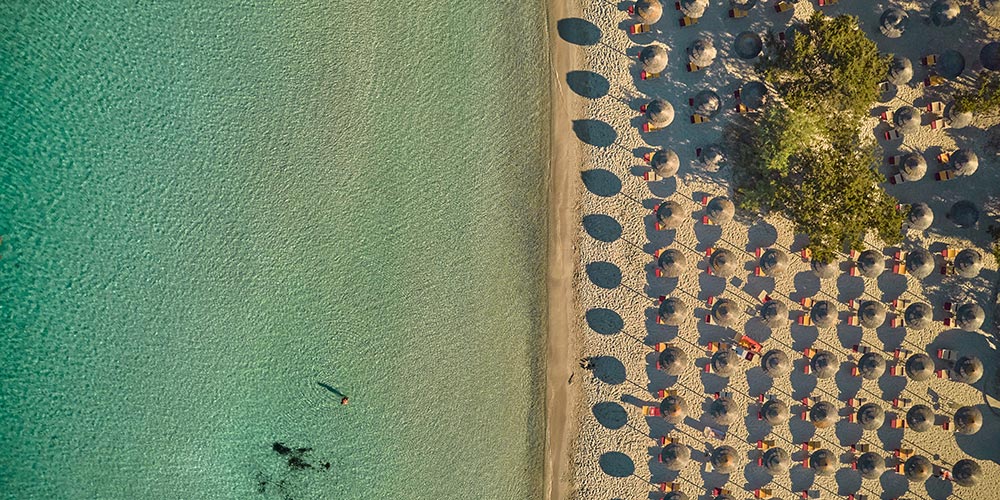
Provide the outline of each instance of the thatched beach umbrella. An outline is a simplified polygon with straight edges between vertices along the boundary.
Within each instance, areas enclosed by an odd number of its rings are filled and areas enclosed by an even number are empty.
[[[654,99],[646,105],[645,116],[649,122],[659,127],[664,127],[672,123],[675,114],[673,106],[668,102],[662,99]]]
[[[955,316],[956,326],[963,330],[972,332],[977,330],[983,325],[985,318],[985,313],[982,307],[974,303],[965,303],[956,309]]]
[[[877,379],[885,372],[886,366],[886,361],[882,355],[873,351],[864,354],[859,358],[858,365],[858,371],[861,377],[867,380],[873,380]]]
[[[815,275],[821,279],[832,279],[838,276],[839,268],[837,262],[825,262],[817,260],[811,260],[811,269]]]
[[[761,358],[761,367],[765,374],[773,378],[781,378],[789,374],[793,368],[790,360],[785,352],[777,349],[773,349],[766,352]]]
[[[709,414],[716,423],[723,426],[730,425],[735,422],[738,417],[736,405],[729,397],[721,397],[711,402],[709,409]]]
[[[836,354],[830,351],[822,350],[814,354],[810,362],[813,371],[817,377],[823,379],[833,377],[839,369],[839,360]]]
[[[639,61],[642,65],[644,71],[652,73],[660,73],[665,69],[668,63],[668,55],[665,47],[658,44],[653,44],[644,47],[641,51],[638,57]]]
[[[837,422],[838,416],[838,410],[833,404],[827,401],[822,401],[813,405],[809,411],[809,420],[818,428],[828,428],[832,426]]]
[[[908,459],[904,464],[904,474],[907,479],[912,482],[922,482],[930,477],[932,470],[932,465],[926,457],[919,455],[914,455]]]
[[[931,6],[931,21],[937,26],[949,26],[955,23],[960,12],[960,8],[957,0],[936,0]]]
[[[916,152],[912,152],[903,156],[900,163],[900,173],[904,180],[910,182],[921,180],[926,175],[927,169],[927,164],[926,160],[922,154]],[[919,118],[918,120],[918,128],[919,126]]]
[[[827,300],[821,300],[814,303],[810,311],[810,316],[814,324],[820,328],[830,328],[836,325],[838,315],[835,304]]]
[[[927,203],[919,202],[910,205],[905,222],[908,228],[920,231],[928,229],[933,222],[934,218],[933,212]]]
[[[982,377],[984,370],[983,364],[978,357],[969,355],[963,355],[957,360],[952,368],[952,378],[957,381],[972,384],[976,382]]]
[[[721,326],[732,326],[738,320],[739,312],[739,306],[732,300],[723,298],[716,301],[711,310],[711,315],[714,322]]]
[[[816,474],[822,476],[829,476],[834,474],[836,470],[836,456],[832,451],[825,449],[819,449],[811,454],[809,457],[809,464]]]
[[[667,346],[659,355],[658,362],[660,370],[668,375],[675,376],[681,375],[685,370],[691,366],[687,353],[683,350],[675,346]]]
[[[731,276],[736,272],[738,264],[736,256],[730,251],[726,249],[715,249],[709,260],[709,266],[713,274],[723,278],[727,278]]]
[[[758,264],[762,272],[767,276],[774,276],[782,273],[786,271],[788,267],[789,261],[788,255],[782,250],[775,248],[771,248],[766,250],[762,253]]]
[[[682,422],[688,413],[688,406],[683,397],[676,395],[671,395],[662,400],[660,406],[661,414],[665,421],[669,423],[676,424]]]
[[[756,32],[748,31],[743,31],[736,36],[734,43],[734,51],[741,59],[751,59],[757,57],[761,53],[763,46],[761,38]]]
[[[977,433],[982,428],[982,413],[977,407],[971,406],[964,406],[955,411],[954,415],[955,431],[960,434],[969,435]]]
[[[634,11],[636,16],[645,24],[653,24],[659,21],[662,15],[663,10],[660,0],[637,0],[634,5]]]
[[[715,472],[722,474],[729,474],[735,471],[737,466],[738,454],[736,450],[730,446],[724,445],[714,449],[711,454],[711,463]]]
[[[985,69],[995,71],[1000,70],[1000,42],[996,41],[987,43],[983,46],[980,52],[980,61]]]
[[[676,442],[672,442],[663,447],[660,454],[660,458],[663,463],[665,468],[669,470],[677,471],[681,469],[690,462],[691,456],[690,447]]]
[[[881,302],[875,301],[865,301],[860,304],[858,311],[858,315],[861,326],[866,328],[875,329],[879,327],[884,323],[886,316],[886,308]]]
[[[712,40],[708,38],[698,38],[688,47],[687,51],[689,62],[701,67],[711,65],[717,54],[717,50],[714,46]]]
[[[966,278],[975,278],[980,272],[983,266],[982,259],[982,254],[977,250],[972,248],[968,248],[960,251],[956,256],[954,260],[955,271],[960,276]]]
[[[912,251],[907,252],[905,259],[906,272],[918,279],[923,279],[930,275],[935,270],[935,263],[934,256],[927,250],[923,248],[919,248]]]
[[[687,214],[683,207],[677,202],[673,200],[665,200],[659,204],[655,212],[657,220],[661,228],[671,229],[676,228],[686,219]]]
[[[948,125],[952,128],[963,128],[969,126],[972,122],[974,117],[972,111],[959,111],[953,102],[946,110],[945,114],[948,121]]]
[[[758,109],[763,107],[767,101],[769,93],[767,87],[763,82],[754,80],[745,83],[741,86],[739,98],[744,105],[751,109]]]
[[[908,16],[905,11],[897,7],[889,7],[883,13],[880,18],[880,30],[882,34],[889,38],[898,38],[904,33],[908,25]]]
[[[740,357],[733,351],[729,349],[725,349],[717,352],[711,357],[710,361],[713,373],[721,377],[727,378],[735,374],[739,366]]]
[[[928,405],[918,404],[909,408],[905,417],[908,427],[917,432],[925,432],[929,430],[933,427],[935,418],[933,411]]]
[[[770,328],[775,329],[785,326],[788,322],[788,308],[784,302],[774,299],[770,299],[761,306],[760,315],[763,320]]]
[[[708,0],[680,0],[679,4],[681,12],[686,16],[694,18],[699,18],[703,16],[709,2]]]
[[[963,55],[956,50],[951,49],[943,51],[939,56],[936,66],[938,72],[943,76],[947,78],[956,78],[964,71],[965,65],[965,59]]]
[[[878,479],[885,470],[885,458],[877,453],[871,452],[866,452],[859,456],[856,462],[856,468],[864,479]]]
[[[789,421],[790,417],[790,411],[788,405],[777,399],[773,399],[765,402],[761,408],[761,416],[771,425],[781,425]]]
[[[709,201],[706,208],[706,214],[713,223],[722,224],[732,220],[735,213],[735,206],[731,199],[725,196],[717,196]]]
[[[932,309],[928,304],[920,302],[915,302],[907,307],[904,312],[904,321],[906,327],[921,330],[925,330],[931,326],[932,320]]]
[[[859,408],[857,412],[856,419],[857,423],[865,430],[878,430],[884,423],[885,414],[883,409],[875,403],[866,403]]]
[[[908,105],[903,105],[894,112],[893,117],[894,122],[898,130],[903,133],[914,133],[920,129],[920,122],[921,120],[920,113],[915,107]]]
[[[885,270],[885,257],[878,251],[869,249],[861,252],[856,261],[856,266],[858,271],[862,276],[870,278],[876,278]]]
[[[789,471],[791,464],[791,458],[788,452],[782,448],[770,448],[764,452],[762,459],[762,465],[770,474],[775,475],[783,474]]]
[[[724,157],[722,147],[716,144],[710,144],[703,147],[699,156],[699,159],[703,166],[709,169],[712,169],[716,167],[723,161]]]
[[[982,477],[982,470],[980,465],[972,459],[963,459],[956,462],[952,469],[952,475],[955,481],[960,485],[964,487],[971,487],[976,485]]]
[[[657,265],[660,270],[663,277],[672,278],[676,278],[682,275],[688,266],[686,255],[682,252],[676,249],[667,249],[661,253],[657,261]]]
[[[959,149],[951,154],[950,161],[952,169],[957,175],[964,176],[971,175],[977,171],[979,164],[976,153],[968,149]]]
[[[953,204],[946,217],[959,227],[966,228],[971,228],[975,226],[978,221],[980,214],[979,209],[971,201],[965,200],[961,200]]]
[[[982,7],[982,11],[986,16],[1000,17],[1000,0],[980,0],[980,6]]]
[[[900,55],[894,55],[890,61],[888,73],[888,80],[895,85],[906,85],[912,80],[914,73],[912,63],[909,59]]]
[[[678,155],[672,149],[660,149],[653,154],[650,160],[650,166],[659,177],[670,177],[676,174],[679,169],[680,163]]]
[[[688,305],[678,297],[669,297],[661,303],[658,310],[658,315],[664,325],[677,326],[686,318],[690,316],[690,310]]]
[[[917,353],[910,356],[905,363],[905,372],[912,380],[919,381],[926,381],[933,377],[934,373],[934,362],[926,353]]]
[[[703,90],[695,94],[691,101],[694,113],[707,117],[713,117],[722,109],[722,102],[720,97],[716,92],[709,90]]]

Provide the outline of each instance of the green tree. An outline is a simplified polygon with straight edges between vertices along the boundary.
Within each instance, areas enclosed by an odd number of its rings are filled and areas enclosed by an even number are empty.
[[[980,76],[976,89],[969,91],[955,93],[955,107],[958,112],[970,112],[978,114],[991,114],[1000,111],[1000,75],[992,72],[985,72]]]

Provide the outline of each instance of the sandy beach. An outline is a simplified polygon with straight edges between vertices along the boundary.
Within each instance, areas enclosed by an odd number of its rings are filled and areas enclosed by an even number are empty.
[[[902,244],[891,249],[869,236],[866,246],[883,252],[889,268],[876,279],[850,275],[851,257],[842,256],[836,278],[820,280],[797,253],[807,243],[781,215],[738,214],[735,220],[719,225],[702,224],[702,198],[731,194],[731,164],[706,169],[697,157],[698,148],[721,142],[723,127],[734,115],[734,92],[753,75],[753,61],[735,57],[731,46],[740,31],[780,31],[813,13],[816,2],[798,2],[792,12],[776,13],[772,1],[756,5],[745,19],[729,19],[726,6],[714,1],[695,26],[678,27],[680,15],[669,1],[650,34],[629,35],[628,3],[588,2],[576,13],[572,1],[556,0],[549,5],[553,83],[549,301],[548,427],[546,469],[547,498],[662,498],[658,484],[673,482],[692,499],[711,493],[713,488],[729,489],[736,498],[751,498],[756,488],[772,488],[779,499],[802,493],[830,498],[867,494],[871,498],[1000,498],[1000,446],[1000,420],[990,407],[1000,404],[983,391],[996,391],[997,363],[994,318],[997,265],[988,249],[987,227],[995,222],[998,190],[996,118],[977,117],[969,126],[932,130],[928,112],[920,130],[895,141],[878,140],[886,157],[912,151],[923,153],[931,167],[923,179],[886,188],[903,203],[927,202],[936,215],[929,231],[908,231]],[[824,9],[827,15],[854,14],[882,52],[901,54],[913,62],[915,78],[873,109],[865,132],[880,138],[888,128],[877,115],[910,103],[921,108],[937,100],[949,105],[953,91],[973,85],[982,41],[996,39],[998,22],[966,4],[955,26],[938,27],[924,21],[930,2],[901,2],[911,21],[903,37],[889,40],[878,32],[879,17],[889,3],[844,2]],[[884,354],[891,366],[895,350],[929,354],[939,369],[938,348],[980,357],[986,374],[973,386],[937,377],[922,382],[887,373],[877,381],[851,376],[856,344]],[[742,362],[735,375],[725,378],[704,371],[708,343],[732,339],[735,333],[750,336],[769,349],[782,349],[795,364],[790,377],[772,379],[761,371],[758,359]],[[923,279],[892,272],[893,252],[925,248],[933,252],[971,247],[983,253],[984,268],[974,279],[935,273]],[[966,457],[977,461],[987,479],[974,489],[936,478],[914,483],[892,470],[895,449],[911,449],[945,470]],[[849,325],[853,301],[871,300],[889,305],[896,298],[929,304],[934,312],[932,326],[922,330],[889,325],[901,312],[890,309],[885,325],[872,329]],[[890,418],[906,416],[906,405],[925,404],[943,419],[964,405],[982,410],[984,426],[973,436],[937,427],[925,432],[890,428]],[[928,89],[921,82],[929,73],[919,58],[946,48],[960,49],[967,62],[963,75]],[[970,147],[979,155],[980,168],[972,177],[935,182],[937,153]],[[656,42],[667,47],[670,61],[661,79],[640,81],[635,57],[642,46]],[[659,390],[676,390],[691,407],[685,420],[676,425],[643,414],[643,407],[659,405]],[[681,166],[677,176],[647,183],[643,155],[665,146],[679,154]],[[667,129],[644,134],[639,106],[658,96],[672,103],[677,116]],[[830,300],[837,308],[838,324],[830,329],[797,324],[803,299]],[[946,324],[946,304],[979,303],[987,314],[982,328],[970,333]],[[773,477],[756,464],[759,440],[772,440],[791,454],[792,470]],[[692,363],[680,376],[668,377],[656,368],[655,344],[668,341],[685,352]],[[689,97],[706,88],[722,95],[723,111],[706,123],[690,123]],[[863,479],[851,466],[854,444],[885,455],[889,469],[877,479]],[[788,271],[774,278],[754,276],[757,248],[781,248],[791,256]],[[662,436],[674,437],[691,449],[692,461],[679,471],[668,470],[657,460]],[[689,266],[678,279],[654,276],[654,252],[667,247],[684,252]],[[826,379],[804,373],[806,347],[831,351],[839,360],[837,375]],[[833,403],[839,412],[837,424],[822,429],[800,418],[806,397]],[[685,49],[698,37],[711,38],[719,53],[712,66],[688,73]],[[788,326],[770,329],[757,316],[761,291],[789,305]],[[668,198],[683,205],[686,219],[676,230],[655,231],[652,207]],[[732,299],[739,307],[738,322],[729,329],[706,323],[709,297]],[[707,249],[729,249],[739,260],[738,271],[727,280],[705,273]],[[692,311],[676,327],[656,324],[656,310],[659,296],[680,297]],[[846,418],[859,403],[875,403],[886,412],[886,424],[877,431],[864,431]],[[760,395],[782,399],[791,409],[791,422],[773,427],[757,419]],[[836,473],[824,477],[803,466],[807,440],[837,456]],[[704,414],[718,392],[730,392],[740,414],[734,423],[721,427]],[[983,212],[976,229],[962,229],[944,216],[959,199],[972,200]],[[705,463],[711,450],[725,444],[737,450],[737,470],[727,475],[707,470]],[[726,432],[722,439],[704,435],[706,426]],[[590,371],[576,365],[582,356],[593,360]]]

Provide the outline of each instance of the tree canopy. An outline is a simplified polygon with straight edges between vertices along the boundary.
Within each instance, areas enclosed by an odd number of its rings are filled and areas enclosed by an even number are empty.
[[[976,89],[968,91],[956,93],[955,98],[955,107],[957,112],[970,112],[978,114],[991,114],[1000,111],[1000,76],[992,72],[986,72],[980,76]]]

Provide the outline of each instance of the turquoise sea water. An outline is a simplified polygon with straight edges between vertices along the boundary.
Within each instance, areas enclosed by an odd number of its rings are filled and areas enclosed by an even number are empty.
[[[0,498],[170,499],[538,498],[543,438],[542,342],[547,102],[543,4],[518,2],[348,2],[259,3],[169,2],[6,2],[0,9],[0,129],[0,325],[3,331],[0,370]],[[304,457],[319,470],[290,469],[270,445],[314,448]],[[320,381],[351,396],[346,408]]]

